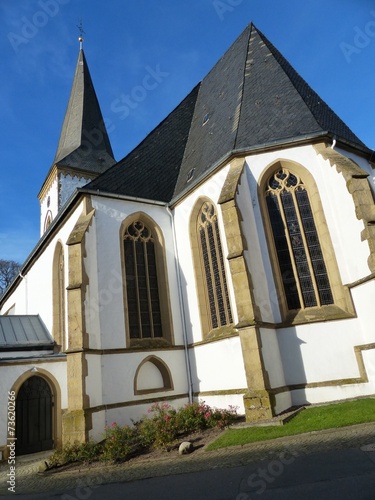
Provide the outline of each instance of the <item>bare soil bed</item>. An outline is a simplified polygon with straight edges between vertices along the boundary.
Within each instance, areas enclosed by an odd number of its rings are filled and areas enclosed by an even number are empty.
[[[148,450],[144,450],[138,454],[128,459],[125,463],[133,464],[140,463],[147,461],[156,461],[166,459],[164,458],[178,457],[179,453],[179,447],[182,442],[188,441],[192,443],[194,448],[192,453],[196,454],[204,453],[204,447],[217,438],[224,430],[217,428],[212,428],[199,431],[183,436],[169,447],[167,449],[153,448]],[[57,473],[78,470],[82,472],[85,469],[101,468],[113,465],[118,465],[118,463],[111,464],[107,462],[94,461],[89,463],[76,462],[57,467],[52,467],[42,472],[47,473]]]

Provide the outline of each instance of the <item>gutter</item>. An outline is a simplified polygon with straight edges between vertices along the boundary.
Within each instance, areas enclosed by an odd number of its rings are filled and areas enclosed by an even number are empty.
[[[101,197],[116,199],[127,201],[131,201],[137,203],[141,203],[161,206],[165,207],[168,206],[168,202],[166,202],[144,198],[125,195],[114,193],[103,191],[90,189],[83,187],[78,189],[78,192],[85,194],[93,195]]]

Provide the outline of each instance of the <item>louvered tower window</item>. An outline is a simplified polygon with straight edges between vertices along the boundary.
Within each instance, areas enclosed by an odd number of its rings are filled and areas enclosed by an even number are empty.
[[[213,203],[208,202],[204,202],[198,215],[198,241],[200,246],[202,267],[205,280],[205,284],[209,311],[209,315],[211,322],[211,329],[217,328],[229,324],[233,322],[225,273],[222,247],[219,232],[217,215]]]
[[[282,168],[273,174],[268,181],[265,192],[268,211],[276,252],[283,285],[288,309],[291,310],[333,304],[333,297],[325,263],[316,228],[307,190],[301,179],[286,168]]]
[[[159,295],[157,270],[155,254],[155,241],[152,232],[143,222],[138,220],[129,225],[126,229],[124,237],[124,248],[128,312],[129,330],[130,338],[149,338],[162,337],[162,327]]]

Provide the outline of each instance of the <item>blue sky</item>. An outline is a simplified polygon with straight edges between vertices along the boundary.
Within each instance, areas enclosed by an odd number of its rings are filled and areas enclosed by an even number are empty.
[[[79,48],[77,24],[82,17],[84,32],[84,49],[116,159],[120,159],[140,142],[187,94],[207,73],[251,20],[263,32],[314,89],[370,148],[375,149],[375,91],[375,6],[372,0],[317,0],[304,2],[298,0],[165,0],[0,0],[0,48],[1,52],[0,107],[0,154],[1,166],[0,189],[0,259],[11,259],[23,262],[39,240],[39,203],[37,195],[53,161],[68,100]],[[139,93],[138,102],[130,109],[121,108],[119,99],[139,88],[149,71],[157,72],[159,81],[155,88]]]

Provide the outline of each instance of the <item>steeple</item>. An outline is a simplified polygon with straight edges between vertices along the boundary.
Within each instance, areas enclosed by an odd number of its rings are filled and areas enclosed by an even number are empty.
[[[91,78],[83,49],[80,48],[76,69],[69,101],[62,128],[54,163],[64,166],[97,173],[101,173],[114,163],[113,153],[103,119],[98,101]]]
[[[40,192],[38,196],[41,206],[41,236],[58,213],[75,189],[84,185],[92,180],[105,171],[115,163],[111,146],[82,46],[83,41],[82,32],[79,38],[80,46],[79,53],[69,100],[61,131],[57,149],[53,163]]]

